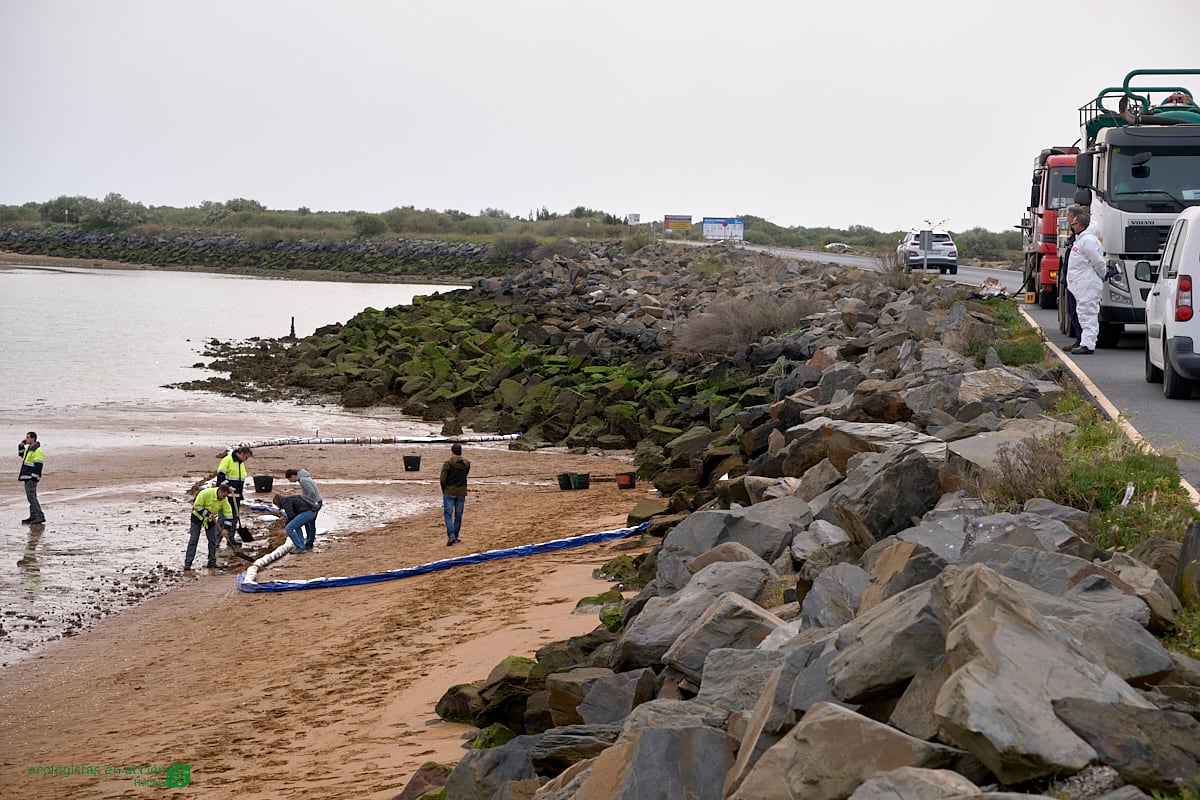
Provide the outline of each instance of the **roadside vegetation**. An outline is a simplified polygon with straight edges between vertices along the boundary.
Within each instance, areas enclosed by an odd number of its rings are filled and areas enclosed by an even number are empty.
[[[989,310],[998,335],[995,340],[976,339],[969,342],[968,355],[975,359],[977,367],[983,367],[989,347],[993,350],[1004,365],[1013,366],[1044,363],[1048,355],[1041,332],[1026,324],[1017,309],[1016,301],[1008,298],[995,298],[977,301]]]
[[[1032,440],[1002,449],[998,460],[999,479],[984,490],[987,497],[1000,510],[1019,511],[1027,498],[1041,497],[1090,512],[1089,529],[1097,546],[1108,549],[1131,550],[1151,535],[1180,542],[1190,521],[1200,517],[1181,485],[1176,459],[1169,455],[1157,454],[1129,440],[1117,424],[1104,418],[1085,396],[1073,391],[1050,414],[1076,426],[1071,433],[1052,439]]]

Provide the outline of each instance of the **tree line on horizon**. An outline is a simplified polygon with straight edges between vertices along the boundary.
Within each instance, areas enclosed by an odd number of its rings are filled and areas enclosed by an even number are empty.
[[[232,232],[257,245],[306,239],[338,240],[387,236],[416,237],[483,242],[530,237],[545,243],[558,239],[625,239],[640,229],[671,238],[703,239],[699,225],[689,233],[663,232],[660,219],[632,227],[615,214],[579,206],[566,213],[554,213],[544,206],[521,217],[496,208],[485,208],[475,215],[453,209],[442,211],[402,206],[380,213],[357,211],[314,211],[306,207],[290,210],[269,209],[257,201],[238,197],[223,202],[207,201],[192,207],[148,206],[111,192],[102,199],[64,195],[45,202],[28,202],[21,205],[0,205],[0,224],[27,226],[63,226],[167,236],[190,231]],[[853,225],[848,228],[783,226],[750,214],[744,215],[746,241],[758,245],[818,249],[831,242],[845,242],[864,252],[890,253],[906,231],[880,231],[866,225]],[[961,256],[989,261],[1020,259],[1021,237],[1017,229],[996,233],[979,227],[953,233]]]

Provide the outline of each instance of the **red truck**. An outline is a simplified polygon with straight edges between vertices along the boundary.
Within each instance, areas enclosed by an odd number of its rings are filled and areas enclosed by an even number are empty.
[[[1044,148],[1035,159],[1030,201],[1020,225],[1024,255],[1023,282],[1027,303],[1038,303],[1043,310],[1057,307],[1059,258],[1058,249],[1058,216],[1073,200],[1075,192],[1075,162],[1079,149],[1075,146]]]

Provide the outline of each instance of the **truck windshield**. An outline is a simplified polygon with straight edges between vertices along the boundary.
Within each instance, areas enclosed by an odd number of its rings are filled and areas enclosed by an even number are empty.
[[[1046,208],[1051,209],[1063,209],[1074,201],[1075,185],[1075,175],[1073,167],[1059,167],[1049,169],[1046,193]]]
[[[1131,212],[1164,213],[1177,212],[1188,206],[1200,204],[1200,147],[1162,147],[1152,149],[1114,146],[1108,178],[1112,206]]]

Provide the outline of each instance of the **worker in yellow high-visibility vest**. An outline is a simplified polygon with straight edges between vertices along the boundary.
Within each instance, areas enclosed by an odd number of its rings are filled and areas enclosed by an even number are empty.
[[[185,555],[184,570],[190,572],[196,552],[201,530],[205,531],[208,542],[208,558],[205,566],[211,568],[218,567],[216,555],[220,540],[220,527],[231,528],[234,520],[233,512],[229,498],[233,495],[230,486],[223,485],[203,489],[196,496],[190,517],[189,539]]]

